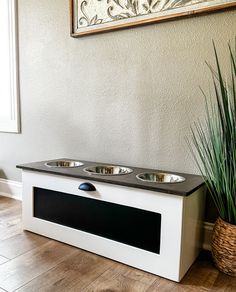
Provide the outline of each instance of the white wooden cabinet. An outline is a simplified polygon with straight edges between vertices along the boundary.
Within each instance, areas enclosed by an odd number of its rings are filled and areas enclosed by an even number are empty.
[[[204,187],[200,188],[189,196],[182,196],[162,193],[100,182],[91,182],[96,188],[96,192],[87,192],[79,190],[78,186],[82,183],[89,180],[80,179],[29,170],[23,170],[23,223],[24,229],[34,232],[109,258],[166,278],[179,282],[185,274],[198,255],[201,247],[201,236],[204,205]],[[144,214],[160,214],[161,218],[160,233],[160,246],[159,253],[146,250],[138,247],[74,228],[43,219],[35,217],[35,188],[42,190],[50,190],[56,192],[57,195],[63,194],[67,194],[75,199],[83,198],[92,199],[94,203],[104,204],[108,202],[119,206],[126,206],[136,210],[144,210],[148,212]],[[47,201],[41,200],[41,209],[48,208]],[[64,212],[62,207],[60,213]],[[119,223],[113,228],[117,228]]]

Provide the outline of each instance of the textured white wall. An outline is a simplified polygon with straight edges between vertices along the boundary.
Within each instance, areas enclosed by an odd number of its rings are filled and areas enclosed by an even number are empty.
[[[63,157],[131,165],[192,173],[197,172],[188,153],[184,137],[189,134],[190,124],[199,117],[203,116],[203,100],[199,89],[199,85],[208,90],[211,83],[209,72],[204,61],[214,62],[211,40],[215,40],[222,60],[225,64],[227,41],[234,38],[236,29],[236,10],[178,20],[76,39],[69,37],[69,14],[68,1],[64,0],[51,1],[45,0],[19,0],[20,77],[22,130],[21,134],[0,133],[0,163],[2,170],[1,176],[20,181],[20,171],[14,168],[16,164],[33,161]]]

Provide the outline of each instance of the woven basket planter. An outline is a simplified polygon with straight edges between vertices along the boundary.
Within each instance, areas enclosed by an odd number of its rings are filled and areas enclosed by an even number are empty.
[[[236,277],[236,226],[228,223],[224,221],[220,218],[218,218],[214,226],[213,232],[212,245],[212,254],[214,262],[217,268],[221,271],[229,275]]]

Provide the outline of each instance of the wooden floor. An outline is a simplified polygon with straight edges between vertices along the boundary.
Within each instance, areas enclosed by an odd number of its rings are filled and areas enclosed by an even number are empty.
[[[143,291],[152,292],[156,291],[160,292],[203,291],[232,291],[236,292],[236,279],[225,275],[217,271],[212,264],[209,256],[203,255],[196,261],[180,284],[165,279],[124,265],[96,255],[56,241],[28,232],[22,231],[21,216],[21,202],[4,197],[0,197],[0,292],[5,291],[54,291],[58,292],[63,291],[101,291],[105,292],[120,291],[139,292]]]

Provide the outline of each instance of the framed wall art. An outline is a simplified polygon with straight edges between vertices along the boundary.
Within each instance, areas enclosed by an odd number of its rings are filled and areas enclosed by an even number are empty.
[[[206,0],[208,1],[200,0],[70,0],[71,12],[71,36],[76,37],[101,32],[140,25],[147,24],[183,16],[188,16],[206,12],[210,12],[227,8],[236,7],[236,0]]]

